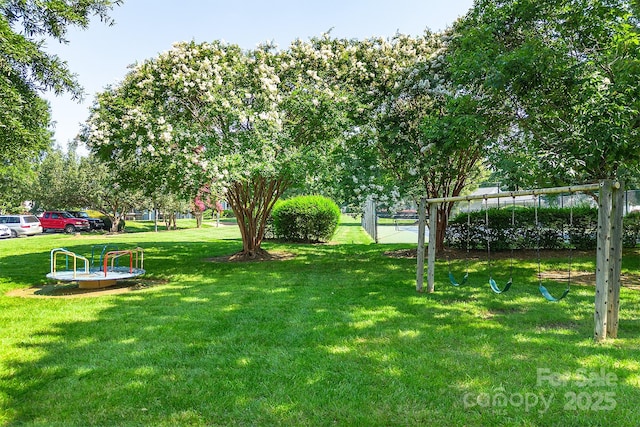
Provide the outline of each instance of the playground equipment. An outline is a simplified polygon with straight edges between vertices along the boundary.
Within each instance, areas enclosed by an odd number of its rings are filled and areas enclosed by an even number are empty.
[[[536,201],[534,205],[535,221],[537,232],[537,242],[536,246],[538,266],[538,287],[540,292],[546,300],[553,302],[557,302],[569,295],[570,289],[572,262],[572,245],[569,243],[569,267],[568,272],[567,287],[559,298],[553,297],[546,287],[542,283],[542,281],[540,247],[541,233],[541,226],[538,219],[538,208],[537,195],[536,197]],[[573,203],[571,202],[569,229],[570,232],[573,225]]]
[[[487,241],[487,261],[489,273],[489,283],[491,288],[494,293],[499,294],[506,292],[509,290],[513,283],[513,276],[514,244],[511,245],[510,272],[508,281],[501,290],[492,276],[491,252],[489,219],[488,199],[485,197],[485,222]],[[513,198],[511,225],[513,229],[515,226],[515,197]]]
[[[91,260],[64,248],[51,249],[50,258],[51,271],[46,275],[47,279],[69,282],[77,282],[79,287],[83,289],[92,289],[103,288],[115,285],[117,281],[136,277],[146,273],[143,268],[144,258],[143,249],[139,247],[129,250],[120,250],[116,248],[109,250],[110,245],[96,245],[101,248],[100,255],[96,263],[94,257],[97,253],[95,245],[92,249]],[[118,266],[119,260],[128,256],[129,260],[128,266]],[[64,259],[64,269],[58,269],[61,259]],[[82,269],[78,268],[79,260],[81,264]]]
[[[457,287],[465,284],[469,277],[469,272],[468,265],[469,267],[470,245],[470,202],[468,202],[467,211],[467,219],[466,242],[466,256],[465,273],[461,281],[459,282],[456,280],[454,275],[451,270],[450,259],[447,257],[448,274],[450,282],[452,285]]]
[[[624,205],[624,189],[622,183],[611,180],[604,180],[596,184],[530,190],[474,196],[465,196],[434,198],[421,198],[419,206],[419,222],[416,290],[422,293],[424,278],[424,248],[425,244],[424,233],[426,225],[426,209],[429,205],[429,230],[427,292],[434,292],[435,245],[437,229],[437,208],[440,203],[496,198],[566,193],[593,191],[599,191],[598,204],[598,222],[596,264],[595,320],[594,337],[596,341],[617,337],[619,313],[620,275],[622,256],[622,220]]]

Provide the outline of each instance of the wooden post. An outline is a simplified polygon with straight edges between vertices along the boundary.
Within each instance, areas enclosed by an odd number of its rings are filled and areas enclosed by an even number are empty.
[[[601,183],[599,198],[599,209],[597,238],[596,275],[595,311],[594,316],[595,323],[594,340],[601,341],[607,338],[607,330],[609,287],[611,260],[611,238],[612,192],[612,181],[606,180]]]
[[[597,184],[589,184],[574,186],[509,192],[507,193],[435,198],[423,200],[430,208],[428,259],[428,292],[434,292],[434,273],[436,249],[437,203],[446,202],[465,201],[504,197],[513,197],[531,195],[570,193],[599,190],[599,201],[597,243],[595,309],[594,318],[595,322],[594,335],[595,341],[602,341],[608,337],[617,338],[619,311],[620,276],[622,257],[622,238],[623,234],[622,219],[624,213],[625,197],[623,184],[612,180],[605,180]],[[424,270],[424,241],[419,241],[419,257],[418,261],[419,269],[417,285],[417,290],[422,291]],[[424,228],[420,232],[423,236]],[[424,224],[424,218],[420,222]]]
[[[428,265],[427,278],[428,280],[427,293],[434,293],[434,279],[435,267],[436,251],[437,229],[437,211],[438,205],[435,203],[431,203],[429,213],[429,232],[428,255]]]
[[[418,233],[417,260],[416,290],[418,292],[423,292],[424,272],[424,250],[425,236],[424,238],[426,219],[426,207],[427,203],[425,198],[421,198],[419,202],[418,209],[419,216]]]
[[[611,228],[610,264],[609,277],[608,302],[607,321],[607,337],[612,338],[617,338],[619,311],[621,279],[620,281],[622,257],[623,222],[624,200],[624,187],[622,182],[619,186],[614,186],[612,190],[612,205]]]

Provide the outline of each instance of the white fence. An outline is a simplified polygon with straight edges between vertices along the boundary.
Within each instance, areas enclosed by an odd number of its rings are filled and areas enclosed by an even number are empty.
[[[365,202],[361,222],[362,226],[369,235],[373,238],[376,243],[378,243],[377,222],[376,203],[370,195]]]

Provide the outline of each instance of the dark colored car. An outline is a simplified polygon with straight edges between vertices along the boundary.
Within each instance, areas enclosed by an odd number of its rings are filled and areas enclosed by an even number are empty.
[[[87,212],[83,211],[69,211],[70,214],[77,218],[85,219],[89,222],[91,230],[101,230],[105,228],[105,224],[103,220],[99,218],[94,218],[89,216]]]

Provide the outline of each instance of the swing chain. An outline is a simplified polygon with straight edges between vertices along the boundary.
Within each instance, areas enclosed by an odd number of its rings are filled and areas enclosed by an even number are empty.
[[[490,279],[492,278],[491,257],[490,242],[491,238],[490,234],[489,223],[488,202],[488,198],[486,197],[484,198],[485,208],[485,230],[487,245],[487,255],[489,275]]]
[[[538,195],[534,195],[534,221],[536,232],[536,252],[538,263],[538,280],[540,284],[542,280],[541,271],[541,264],[540,247],[541,233],[541,229],[538,216],[538,204],[539,202]]]
[[[569,242],[569,269],[567,287],[560,297],[553,297],[542,283],[540,247],[541,226],[538,220],[538,196],[534,194],[535,205],[534,209],[536,226],[538,230],[537,237],[537,246],[538,268],[538,286],[541,293],[548,301],[557,302],[565,298],[568,294],[570,290],[572,262],[572,246]],[[571,228],[573,223],[573,199],[571,199],[569,238],[570,239]],[[561,231],[564,233],[564,224]],[[564,240],[564,234],[562,239]]]

